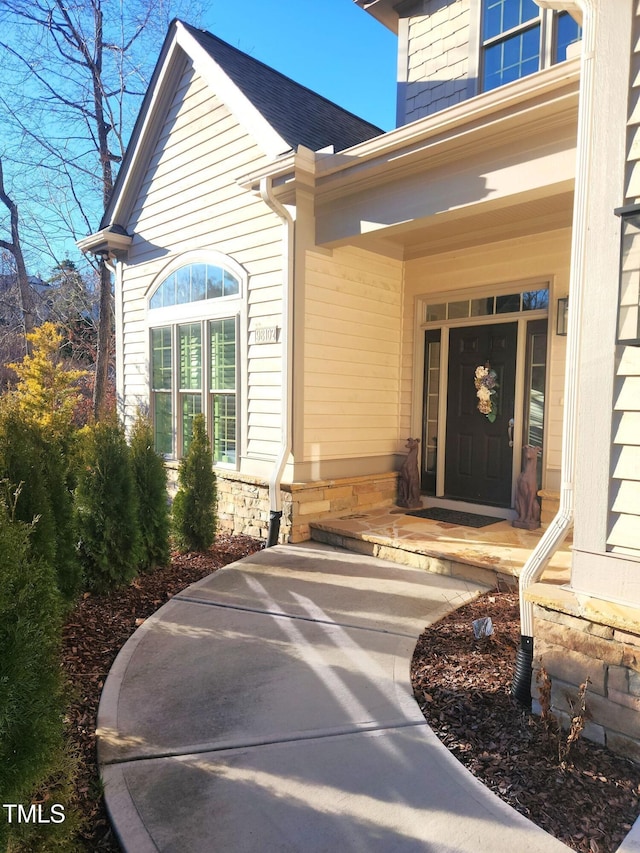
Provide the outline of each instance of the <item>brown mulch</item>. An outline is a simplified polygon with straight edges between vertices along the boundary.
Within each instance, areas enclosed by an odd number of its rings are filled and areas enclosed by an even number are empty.
[[[119,650],[139,625],[178,592],[221,567],[263,548],[263,542],[246,536],[219,536],[213,546],[206,553],[173,554],[170,565],[138,577],[127,587],[108,595],[85,595],[70,614],[64,632],[63,665],[69,679],[72,701],[67,713],[68,729],[72,748],[78,756],[79,771],[76,782],[75,800],[70,806],[84,817],[79,845],[92,853],[118,853],[120,848],[111,830],[101,794],[96,759],[96,718],[101,691],[110,668]]]
[[[640,767],[581,737],[572,744],[566,761],[560,762],[557,735],[547,733],[539,718],[522,710],[509,695],[519,640],[518,595],[512,592],[491,592],[447,616],[421,634],[412,660],[412,681],[415,695],[426,719],[443,743],[468,769],[503,800],[576,851],[588,853],[614,853],[640,812]],[[491,617],[494,629],[493,636],[475,641],[472,621],[487,616]],[[560,744],[566,745],[566,732],[561,735]]]

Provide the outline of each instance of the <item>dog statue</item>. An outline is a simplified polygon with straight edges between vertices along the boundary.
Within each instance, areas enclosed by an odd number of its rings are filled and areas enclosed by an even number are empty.
[[[398,495],[397,504],[399,507],[415,509],[422,506],[420,495],[420,478],[418,466],[418,459],[419,439],[408,438],[406,445],[409,451],[400,469],[398,477]]]
[[[535,446],[528,445],[523,447],[523,468],[516,482],[515,505],[517,517],[512,523],[512,527],[528,530],[540,528],[540,505],[537,498],[537,459],[541,449]]]

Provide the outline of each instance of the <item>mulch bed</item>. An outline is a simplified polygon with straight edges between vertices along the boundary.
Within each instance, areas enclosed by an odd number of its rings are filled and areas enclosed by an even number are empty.
[[[522,710],[509,695],[519,640],[518,595],[510,592],[494,592],[485,595],[445,617],[422,634],[415,649],[412,665],[412,681],[415,695],[428,723],[448,749],[476,776],[506,802],[573,849],[587,853],[614,853],[640,812],[640,767],[581,737],[572,745],[567,760],[560,762],[557,739],[547,733],[539,718]],[[493,636],[475,641],[472,621],[490,615],[495,630]]]

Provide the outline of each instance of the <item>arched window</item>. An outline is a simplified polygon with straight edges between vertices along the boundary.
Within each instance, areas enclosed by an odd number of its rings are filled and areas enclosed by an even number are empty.
[[[166,276],[151,294],[149,301],[150,363],[150,394],[156,449],[168,457],[179,458],[187,451],[192,436],[193,418],[200,413],[204,413],[211,442],[214,463],[224,465],[236,465],[238,360],[237,353],[241,284],[240,277],[222,266],[206,262],[192,262],[179,267]],[[174,311],[162,310],[174,307]]]
[[[150,300],[149,307],[153,309],[209,300],[230,296],[238,295],[240,290],[240,281],[227,270],[215,265],[204,263],[191,263],[180,268],[169,275],[156,289]]]

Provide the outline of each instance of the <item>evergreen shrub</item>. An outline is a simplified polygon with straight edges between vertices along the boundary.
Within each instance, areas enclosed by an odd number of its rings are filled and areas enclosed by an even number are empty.
[[[54,323],[45,322],[26,335],[31,347],[31,354],[24,357],[21,362],[9,365],[17,373],[18,381],[14,393],[24,417],[57,434],[68,434],[74,419],[74,412],[82,399],[79,383],[88,373],[84,370],[75,369],[64,357],[65,340],[61,330]]]
[[[167,476],[163,458],[154,450],[153,431],[148,417],[139,412],[131,431],[130,442],[131,459],[138,504],[139,524],[141,539],[141,568],[148,570],[168,563],[170,557],[169,544],[169,513],[167,489]]]
[[[23,483],[21,499],[17,505],[17,517],[29,523],[35,515],[41,517],[30,540],[36,551],[55,566],[60,590],[67,601],[71,602],[81,586],[81,570],[75,547],[75,538],[72,489],[69,462],[74,430],[74,413],[81,397],[78,385],[87,372],[75,369],[63,356],[65,340],[60,329],[50,322],[46,322],[27,335],[32,351],[19,363],[11,365],[18,379],[15,389],[3,398],[3,426],[0,430],[0,454],[4,454],[6,464],[0,467],[0,474],[13,486]]]
[[[178,476],[179,489],[173,501],[173,530],[177,547],[182,551],[203,551],[210,547],[215,538],[217,525],[216,508],[216,480],[212,465],[212,456],[211,447],[206,430],[204,416],[200,414],[193,419],[193,436],[187,452],[181,461]]]
[[[3,499],[0,504],[0,662],[0,802],[28,804],[35,790],[55,769],[63,748],[63,696],[60,661],[62,613],[61,601],[53,568],[43,560],[36,557],[29,541],[32,528],[9,515]],[[4,849],[9,826],[5,820],[0,820],[0,849]]]
[[[70,603],[81,587],[81,570],[75,547],[75,531],[73,513],[73,497],[69,484],[68,454],[60,436],[34,422],[24,418],[12,395],[5,395],[0,401],[0,478],[3,482],[2,495],[8,503],[13,503],[15,491],[19,488],[20,498],[15,505],[15,518],[29,524],[37,519],[29,538],[33,552],[55,568],[59,588],[65,600]]]
[[[137,501],[130,452],[121,426],[114,418],[82,429],[75,501],[79,553],[87,588],[97,592],[105,592],[128,583],[136,574],[140,556],[140,540]]]
[[[74,478],[71,461],[73,455],[69,449],[69,442],[54,434],[46,435],[43,451],[43,468],[55,531],[55,567],[60,591],[66,603],[72,603],[82,587],[82,570],[76,546],[76,531],[73,494]]]
[[[30,546],[36,555],[42,558],[51,566],[55,565],[56,549],[56,531],[43,458],[44,454],[44,443],[40,426],[23,417],[15,401],[10,395],[5,395],[0,402],[0,479],[3,483],[2,496],[8,505],[15,505],[15,518],[28,524],[37,519],[30,536]],[[15,491],[20,490],[20,500],[14,501]]]

